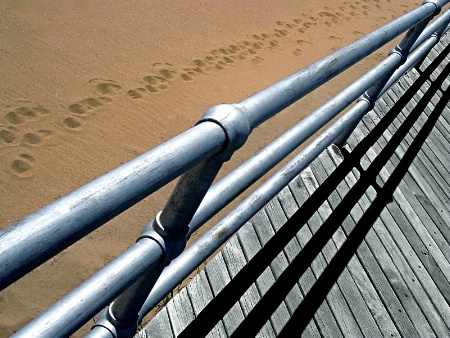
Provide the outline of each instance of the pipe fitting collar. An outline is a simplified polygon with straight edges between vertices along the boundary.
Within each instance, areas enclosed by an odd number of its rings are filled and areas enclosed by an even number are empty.
[[[167,231],[163,226],[160,221],[160,216],[161,212],[159,212],[154,220],[148,223],[142,232],[138,239],[138,241],[143,238],[148,238],[154,240],[161,248],[164,254],[164,261],[168,263],[181,254],[184,250],[186,246],[187,242],[187,234],[183,232],[184,233],[179,233]]]
[[[197,124],[207,121],[213,122],[219,125],[225,132],[227,139],[227,143],[222,151],[223,153],[231,152],[231,153],[243,146],[251,133],[251,127],[245,112],[245,108],[237,104],[221,104],[209,108],[198,122]]]
[[[400,56],[401,60],[399,66],[405,63],[407,59],[409,51],[403,49],[397,45],[395,48],[390,51],[388,55],[396,54]]]
[[[369,111],[373,109],[375,104],[375,100],[372,98],[365,92],[357,99],[357,102],[364,101],[368,104],[368,108],[367,111]]]
[[[438,14],[442,9],[442,5],[439,0],[424,0],[422,4],[423,5],[427,5],[425,4],[432,3],[434,6],[435,4],[436,9],[434,15]]]
[[[112,337],[116,338],[121,337],[133,337],[135,334],[138,327],[138,316],[135,321],[131,322],[122,322],[117,320],[111,312],[111,306],[109,306],[101,312],[97,321],[92,328],[93,329],[97,327],[101,327],[106,330],[110,333]]]

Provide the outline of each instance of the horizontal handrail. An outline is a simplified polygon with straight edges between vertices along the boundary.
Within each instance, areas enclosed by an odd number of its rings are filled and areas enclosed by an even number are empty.
[[[32,214],[0,233],[0,289],[10,284],[32,269],[183,173],[203,163],[214,155],[221,154],[231,149],[231,153],[243,144],[251,130],[311,91],[348,68],[405,31],[426,23],[447,1],[426,1],[424,5],[272,86],[236,104],[222,106],[226,111],[226,115],[218,115],[214,109],[207,112],[198,125]],[[43,314],[18,332],[17,336],[48,336],[69,335],[84,323],[135,281],[147,277],[152,268],[159,269],[166,254],[166,250],[157,240],[144,234],[138,242],[51,307]],[[231,173],[212,187],[189,224],[189,235],[271,168],[344,109],[375,82],[383,83],[384,78],[403,62],[402,53],[392,53],[378,66],[317,110],[248,162],[236,169],[245,170],[241,174]],[[222,231],[210,230],[205,236],[226,238],[256,210],[289,182],[287,178],[310,163],[326,145],[330,144],[343,132],[355,124],[370,105],[364,100],[358,102],[355,106],[288,163],[283,169],[259,188],[217,225]],[[197,250],[213,245],[210,239],[184,251],[181,257],[185,257]],[[262,167],[256,164],[261,160],[259,156],[264,157],[267,163]],[[228,189],[231,183],[239,185],[234,192]],[[249,179],[241,180],[242,175],[251,172]],[[169,213],[163,212],[162,217],[171,217]],[[22,253],[26,245],[27,257]],[[275,149],[279,156],[272,156]],[[175,202],[177,198],[176,194],[171,197]],[[146,303],[140,314],[148,307]],[[198,257],[192,258],[199,264]],[[65,230],[61,231],[61,223]]]
[[[226,141],[225,133],[216,123],[208,122],[196,126],[174,138],[147,152],[50,204],[0,232],[0,291],[30,271],[117,215],[174,179],[184,172],[221,149]]]

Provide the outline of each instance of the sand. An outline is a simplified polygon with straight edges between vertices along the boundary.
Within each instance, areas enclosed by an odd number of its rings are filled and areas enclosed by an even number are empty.
[[[335,0],[231,1],[157,0],[113,1],[109,2],[69,0],[63,2],[3,0],[0,5],[0,228],[4,228],[43,206],[194,125],[206,109],[212,105],[239,101],[366,34],[419,5],[421,1],[399,0],[346,2]],[[49,261],[0,293],[0,336],[7,336],[28,322],[132,244],[142,228],[162,207],[171,189],[169,185]],[[389,48],[383,48],[356,67],[256,130],[245,147],[225,167],[225,171],[239,163],[324,102],[383,58]],[[87,331],[88,324],[77,335]]]

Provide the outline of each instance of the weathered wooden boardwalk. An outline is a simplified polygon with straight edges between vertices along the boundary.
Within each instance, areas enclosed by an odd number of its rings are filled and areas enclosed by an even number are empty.
[[[450,337],[450,150],[449,37],[445,36],[417,69],[413,69],[387,92],[354,131],[345,148],[330,147],[244,226],[186,287],[174,297],[140,333],[139,337],[293,337],[297,336],[314,337]]]

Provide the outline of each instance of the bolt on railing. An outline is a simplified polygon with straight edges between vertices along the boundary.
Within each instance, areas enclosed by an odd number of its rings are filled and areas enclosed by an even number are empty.
[[[91,336],[117,337],[130,336],[137,326],[138,312],[164,267],[183,250],[186,243],[186,236],[192,233],[191,221],[195,219],[195,214],[222,164],[244,143],[252,129],[410,28],[410,30],[395,52],[384,61],[377,75],[371,74],[379,83],[373,91],[371,98],[382,90],[395,68],[403,62],[405,55],[430,20],[448,1],[425,1],[422,6],[398,19],[291,76],[237,104],[216,106],[209,110],[197,126],[170,141],[109,173],[33,214],[0,233],[0,254],[6,253],[7,271],[0,272],[0,286],[5,287],[30,270],[188,169],[193,168],[181,178],[163,211],[147,226],[136,244],[65,297],[23,329],[16,335],[53,336],[70,334],[108,302],[133,283],[103,314],[102,320],[92,332]],[[332,138],[336,138],[358,118],[353,115],[339,119],[327,132],[326,143]],[[327,115],[306,119],[312,130],[317,130],[338,113],[330,109]],[[23,242],[29,244],[32,255],[29,259],[21,257],[18,265],[11,264],[11,253],[17,253]],[[69,231],[54,238],[48,235],[65,221],[69,222]],[[320,137],[305,149],[320,149],[325,141]],[[42,249],[36,247],[35,239],[49,244]],[[114,190],[121,191],[120,197],[112,197]],[[2,248],[5,239],[14,241]],[[85,204],[76,206],[77,199]],[[156,163],[151,163],[152,157],[156,157]],[[355,107],[361,106],[367,103],[358,103]],[[101,212],[96,209],[101,204]]]

